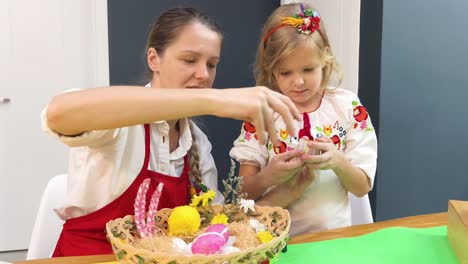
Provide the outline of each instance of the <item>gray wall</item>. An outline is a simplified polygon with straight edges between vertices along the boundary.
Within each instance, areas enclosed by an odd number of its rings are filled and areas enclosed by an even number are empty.
[[[255,1],[250,0],[222,1],[203,0],[189,1],[182,1],[144,0],[139,1],[117,0],[108,1],[110,74],[110,81],[112,85],[133,84],[142,84],[144,80],[145,65],[144,54],[144,49],[147,31],[154,20],[159,14],[170,8],[178,6],[189,6],[198,8],[204,11],[214,19],[225,31],[225,40],[214,86],[218,88],[245,87],[254,85],[251,65],[254,61],[256,47],[259,39],[261,27],[270,13],[281,4],[279,0],[273,1],[269,0]],[[202,117],[200,121],[202,128],[208,136],[213,146],[213,153],[220,177],[227,175],[230,165],[230,159],[228,153],[234,140],[240,132],[241,121],[209,117]]]
[[[461,199],[468,200],[468,158],[466,151],[468,144],[464,138],[468,131],[468,111],[466,107],[468,96],[468,51],[468,21],[466,17],[468,2],[463,0],[440,1],[436,0],[394,0],[384,1],[383,12],[381,83],[380,93],[379,156],[378,191],[376,197],[376,221],[419,214],[446,211],[448,199]]]

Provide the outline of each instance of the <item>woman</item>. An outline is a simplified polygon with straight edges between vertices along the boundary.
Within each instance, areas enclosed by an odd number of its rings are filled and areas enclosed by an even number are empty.
[[[265,141],[267,132],[277,142],[272,120],[273,112],[279,112],[289,124],[289,130],[293,131],[293,119],[302,119],[289,98],[263,87],[215,90],[211,88],[215,77],[222,44],[222,34],[218,26],[204,14],[192,8],[175,8],[167,11],[160,16],[149,32],[147,43],[147,63],[152,76],[148,87],[104,87],[65,93],[54,97],[42,114],[44,128],[71,147],[70,154],[67,195],[63,205],[56,210],[60,217],[66,221],[53,256],[64,256],[102,254],[113,253],[104,233],[105,225],[109,220],[133,213],[133,205],[138,187],[144,179],[152,178],[149,193],[161,182],[165,184],[158,208],[179,206],[189,202],[190,190],[204,185],[217,191],[217,171],[211,155],[211,145],[201,130],[187,118],[198,115],[212,115],[250,121],[257,126],[260,140]]]

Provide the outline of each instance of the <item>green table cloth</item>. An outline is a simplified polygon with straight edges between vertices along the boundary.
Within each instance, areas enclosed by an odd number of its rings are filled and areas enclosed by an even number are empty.
[[[358,263],[360,264],[365,263],[377,264],[381,263],[414,264],[430,264],[434,263],[447,264],[458,263],[457,259],[449,243],[447,236],[447,226],[430,228],[411,228],[395,227],[382,229],[378,231],[357,237],[349,238],[344,238],[322,241],[300,244],[288,245],[288,249],[286,253],[281,254],[279,260],[279,264],[308,263],[345,263],[349,264]]]

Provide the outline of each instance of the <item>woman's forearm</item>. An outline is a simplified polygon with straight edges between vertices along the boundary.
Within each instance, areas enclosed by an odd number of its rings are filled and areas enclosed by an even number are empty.
[[[264,206],[278,206],[283,208],[287,208],[291,203],[297,199],[297,198],[292,195],[291,194],[289,189],[285,187],[283,183],[282,185],[276,186],[271,189],[271,190],[258,200],[256,202],[257,205]]]
[[[311,170],[304,166],[296,175],[287,181],[273,187],[268,193],[264,194],[259,201],[256,202],[260,205],[277,206],[287,208],[291,204],[301,197],[307,188],[312,184],[316,177],[316,174],[314,170]]]
[[[108,87],[96,88],[61,94],[53,98],[48,107],[47,116],[49,127],[60,134],[73,135],[92,130],[101,130],[129,126],[163,120],[172,120],[199,115],[214,114],[219,101],[216,89],[162,89],[126,86]]]

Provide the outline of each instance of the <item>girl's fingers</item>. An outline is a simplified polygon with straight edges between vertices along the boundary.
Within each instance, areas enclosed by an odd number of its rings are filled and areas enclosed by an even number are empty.
[[[282,153],[276,156],[282,161],[288,161],[296,157],[299,157],[304,154],[304,151],[302,150],[293,150],[289,151]]]
[[[319,142],[332,143],[331,139],[327,137],[319,137],[321,138],[317,138],[316,141]]]
[[[328,162],[331,158],[331,154],[328,152],[327,152],[320,155],[309,155],[305,154],[300,157],[307,163],[323,163]]]
[[[309,148],[312,148],[316,150],[322,151],[326,151],[330,150],[331,147],[334,147],[334,145],[329,142],[319,142],[310,140],[308,144]]]

